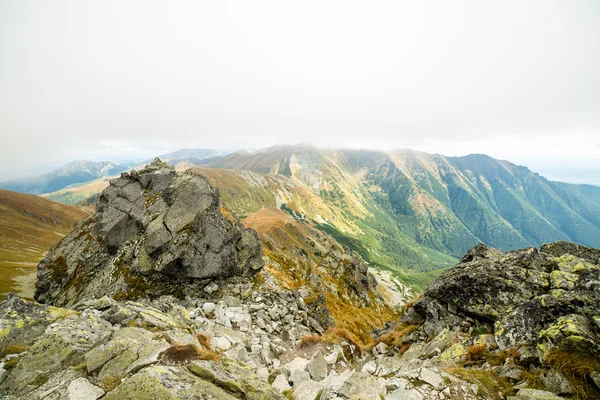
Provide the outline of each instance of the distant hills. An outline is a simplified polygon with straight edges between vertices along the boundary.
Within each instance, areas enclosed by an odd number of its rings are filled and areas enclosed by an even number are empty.
[[[0,189],[0,300],[9,291],[18,291],[27,296],[33,297],[31,279],[35,278],[36,266],[47,251],[65,235],[73,229],[77,221],[93,212],[91,208],[77,207],[57,203],[37,196],[12,192]]]
[[[24,178],[11,179],[0,183],[0,188],[23,193],[34,194],[48,194],[59,191],[63,192],[49,198],[70,204],[75,204],[75,199],[83,199],[79,194],[83,191],[76,189],[81,185],[100,179],[116,176],[122,172],[143,167],[153,160],[146,160],[138,163],[118,164],[106,161],[95,162],[84,160],[79,160],[70,163],[54,171],[40,175]],[[219,151],[212,149],[183,149],[178,151],[159,156],[162,160],[176,166],[180,164],[192,165],[202,165],[216,160],[223,155]],[[72,188],[73,197],[66,193],[65,188]]]
[[[127,166],[120,166],[113,163],[104,161],[100,162],[96,162],[83,160],[79,160],[70,163],[63,167],[51,172],[33,177],[21,178],[0,182],[0,188],[23,193],[36,194],[41,194],[53,192],[64,188],[70,185],[87,182],[100,178],[115,175],[127,169]]]

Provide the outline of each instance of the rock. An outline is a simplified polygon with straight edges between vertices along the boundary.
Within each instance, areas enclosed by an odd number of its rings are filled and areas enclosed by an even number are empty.
[[[284,365],[283,368],[286,373],[290,374],[295,370],[305,371],[309,362],[310,361],[300,357],[296,357],[290,362]]]
[[[198,398],[210,398],[222,400],[235,400],[237,397],[231,394],[224,389],[196,376],[183,367],[176,367],[154,366],[142,370],[136,374],[124,380],[113,390],[106,394],[103,400],[142,399],[169,400],[180,400]]]
[[[91,384],[87,379],[82,377],[75,380],[70,383],[67,390],[68,394],[68,400],[96,400],[105,395],[105,391],[100,388]]]
[[[213,337],[211,341],[211,345],[214,349],[218,350],[225,351],[230,349],[232,345],[230,340],[228,338],[224,337]]]
[[[204,292],[210,295],[211,294],[215,293],[219,288],[220,287],[216,284],[217,283],[211,282],[204,288]]]
[[[409,388],[408,389],[408,385],[404,385],[404,386],[397,389],[391,392],[385,396],[384,400],[425,400],[424,396],[416,390]]]
[[[291,382],[293,386],[297,388],[300,384],[301,383],[310,379],[311,379],[311,375],[308,372],[299,370],[293,370],[290,375],[289,380],[289,382]]]
[[[215,311],[216,307],[215,303],[207,302],[203,304],[202,309],[204,313],[212,313]]]
[[[467,347],[473,343],[461,339],[445,342],[439,339],[450,327],[462,330],[456,333],[464,335],[474,332],[494,333],[494,339],[484,334],[484,343],[489,352],[497,346],[501,351],[518,350],[519,355],[514,361],[523,366],[536,365],[547,365],[549,357],[557,353],[589,355],[600,360],[600,317],[600,267],[598,263],[599,250],[564,242],[543,245],[540,250],[533,248],[504,252],[481,244],[469,251],[457,266],[445,272],[425,290],[423,295],[403,317],[402,321],[408,324],[419,324],[419,329],[411,334],[412,346],[402,358],[424,359],[436,357],[439,349],[443,353],[434,361],[450,364],[466,355]],[[433,340],[426,342],[425,338],[436,336]]]
[[[257,376],[251,368],[233,363],[218,363],[206,361],[199,361],[189,364],[188,368],[194,375],[223,389],[232,394],[236,397],[251,400],[262,400],[269,399],[284,400],[277,390]]]
[[[437,389],[442,389],[445,387],[445,383],[443,379],[440,374],[431,369],[427,368],[423,368],[420,370],[419,379],[425,382]]]
[[[293,392],[295,400],[314,400],[318,399],[323,388],[322,384],[318,382],[309,379],[301,383]]]
[[[183,295],[197,292],[203,285],[200,280],[252,275],[262,268],[261,246],[256,232],[245,228],[229,214],[222,215],[218,191],[212,188],[205,177],[188,172],[177,174],[174,168],[157,159],[144,169],[122,174],[120,178],[111,181],[98,200],[96,214],[78,223],[74,231],[49,251],[38,267],[38,278],[35,297],[39,302],[57,305],[72,305],[82,300],[97,298],[108,295],[117,299],[134,299],[171,294]],[[211,283],[205,289],[212,293],[215,284]]]
[[[559,372],[551,369],[547,372],[540,375],[540,378],[544,386],[550,391],[556,394],[570,394],[575,393],[573,389],[567,378]]]
[[[37,386],[48,381],[51,373],[82,363],[85,353],[107,341],[112,332],[111,325],[102,319],[89,315],[81,315],[68,318],[49,325],[45,332],[27,352],[0,387],[0,391],[7,391],[11,394],[18,395],[30,385]]]
[[[286,391],[291,390],[292,388],[289,384],[288,379],[283,374],[279,374],[275,379],[272,384],[272,387],[282,393]]]
[[[387,352],[388,348],[388,346],[384,343],[382,342],[375,346],[375,350],[380,354],[384,354]]]
[[[336,363],[339,359],[345,359],[344,355],[343,350],[339,345],[335,345],[333,351],[326,356],[325,357],[326,362],[330,365],[332,365]]]
[[[257,369],[257,375],[262,379],[265,381],[268,381],[269,376],[269,372],[267,368],[266,367],[262,367]]]
[[[319,350],[313,357],[311,361],[307,365],[307,369],[310,374],[311,378],[316,381],[321,381],[327,377],[328,371],[328,365],[324,357]]]
[[[354,400],[380,400],[380,395],[382,390],[380,383],[374,378],[368,374],[363,372],[356,372],[350,376],[338,391],[339,394],[344,396],[349,399]]]
[[[0,352],[11,346],[31,346],[44,332],[49,325],[57,320],[76,314],[76,311],[70,310],[39,304],[25,300],[13,293],[9,293],[6,299],[0,303]]]
[[[550,392],[541,390],[531,389],[520,389],[514,399],[521,400],[561,400],[562,398]]]

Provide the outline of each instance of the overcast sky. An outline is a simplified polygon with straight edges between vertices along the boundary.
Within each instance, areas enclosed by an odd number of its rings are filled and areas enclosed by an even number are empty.
[[[553,178],[600,173],[600,0],[486,1],[296,1],[90,1],[0,0],[0,172],[60,164],[76,159],[126,159],[158,154],[184,147],[232,149],[238,147],[258,148],[281,143],[307,142],[328,147],[411,148],[454,156],[477,152],[527,165]]]

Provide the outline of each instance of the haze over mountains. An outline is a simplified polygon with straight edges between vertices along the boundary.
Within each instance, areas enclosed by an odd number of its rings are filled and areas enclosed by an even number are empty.
[[[43,174],[31,177],[12,179],[0,182],[0,188],[24,193],[35,194],[45,194],[57,191],[73,185],[89,182],[96,179],[109,177],[134,168],[140,168],[149,163],[151,160],[118,164],[106,161],[97,162],[85,160],[77,160],[70,163],[59,169]],[[202,160],[209,159],[213,159],[223,154],[215,149],[183,149],[181,150],[169,153],[158,156],[164,161],[176,164],[183,162],[189,162],[195,164],[200,164]]]
[[[320,149],[306,145],[274,146],[260,151],[223,155],[214,150],[188,149],[164,155],[160,158],[179,168],[202,167],[195,171],[208,177],[213,185],[219,188],[225,205],[243,218],[268,207],[278,208],[321,229],[358,252],[371,264],[395,271],[401,279],[418,287],[432,279],[432,272],[451,265],[466,251],[480,242],[505,250],[539,245],[557,240],[568,240],[596,247],[600,246],[600,187],[552,182],[522,166],[476,154],[462,157],[448,157],[409,150],[384,151]],[[72,204],[91,198],[109,185],[107,175],[115,175],[128,168],[107,163],[79,164],[86,172],[80,174],[73,165],[44,176],[50,182],[36,188],[58,187],[69,181],[78,184],[48,193],[50,199]],[[22,186],[12,188],[31,191],[34,185]]]

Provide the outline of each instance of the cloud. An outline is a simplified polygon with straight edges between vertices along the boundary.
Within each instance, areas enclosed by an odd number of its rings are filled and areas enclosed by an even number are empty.
[[[596,2],[524,1],[487,2],[469,1],[423,3],[386,1],[373,3],[346,1],[288,3],[277,1],[230,1],[208,2],[179,1],[167,7],[157,1],[54,2],[46,4],[17,0],[0,2],[0,130],[3,140],[0,150],[0,168],[85,157],[120,157],[182,147],[261,147],[276,143],[310,142],[330,147],[427,148],[443,153],[471,147],[491,154],[500,146],[509,154],[526,152],[523,143],[545,149],[548,143],[569,142],[570,152],[591,152],[600,130],[600,46],[600,8]],[[569,139],[575,133],[582,141],[578,144]]]

